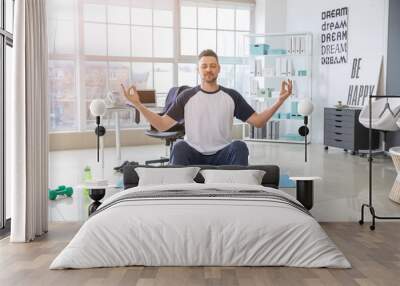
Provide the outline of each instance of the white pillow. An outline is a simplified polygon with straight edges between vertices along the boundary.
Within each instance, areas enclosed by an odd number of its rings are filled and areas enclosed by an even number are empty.
[[[200,172],[204,178],[206,184],[211,183],[231,183],[240,184],[257,185],[261,185],[262,179],[266,172],[261,170],[215,170],[212,169],[208,170],[203,170]]]
[[[199,167],[193,167],[171,168],[150,168],[138,167],[134,169],[138,173],[139,179],[138,186],[158,185],[173,184],[195,183],[193,179],[195,178],[197,174],[200,169]]]

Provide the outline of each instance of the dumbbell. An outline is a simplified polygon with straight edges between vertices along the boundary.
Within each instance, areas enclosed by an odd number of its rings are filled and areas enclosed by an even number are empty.
[[[49,190],[48,192],[49,198],[50,200],[54,200],[56,199],[58,195],[64,195],[68,197],[71,197],[73,193],[73,188],[71,187],[67,187],[63,185],[60,186],[59,185],[57,189]]]

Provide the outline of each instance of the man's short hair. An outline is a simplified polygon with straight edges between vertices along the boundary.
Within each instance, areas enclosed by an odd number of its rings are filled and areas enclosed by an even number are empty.
[[[218,56],[214,51],[210,49],[205,49],[207,50],[203,50],[198,56],[198,60],[199,60],[203,57],[210,56],[216,58],[217,62],[219,62],[218,57]]]

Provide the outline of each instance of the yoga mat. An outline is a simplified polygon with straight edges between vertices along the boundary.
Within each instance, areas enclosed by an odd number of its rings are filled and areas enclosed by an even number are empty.
[[[289,175],[283,174],[284,175],[280,175],[279,186],[279,188],[296,188],[296,182],[289,179]]]

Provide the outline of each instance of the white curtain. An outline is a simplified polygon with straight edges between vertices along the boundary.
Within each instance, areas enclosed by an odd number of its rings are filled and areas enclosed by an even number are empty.
[[[47,201],[48,179],[48,127],[47,74],[47,44],[46,13],[45,0],[21,0],[15,1],[14,44],[13,53],[14,59],[13,86],[12,99],[10,97],[11,115],[8,119],[8,125],[10,129],[10,161],[11,213],[11,233],[10,242],[26,242],[30,241],[46,232],[48,228]]]

